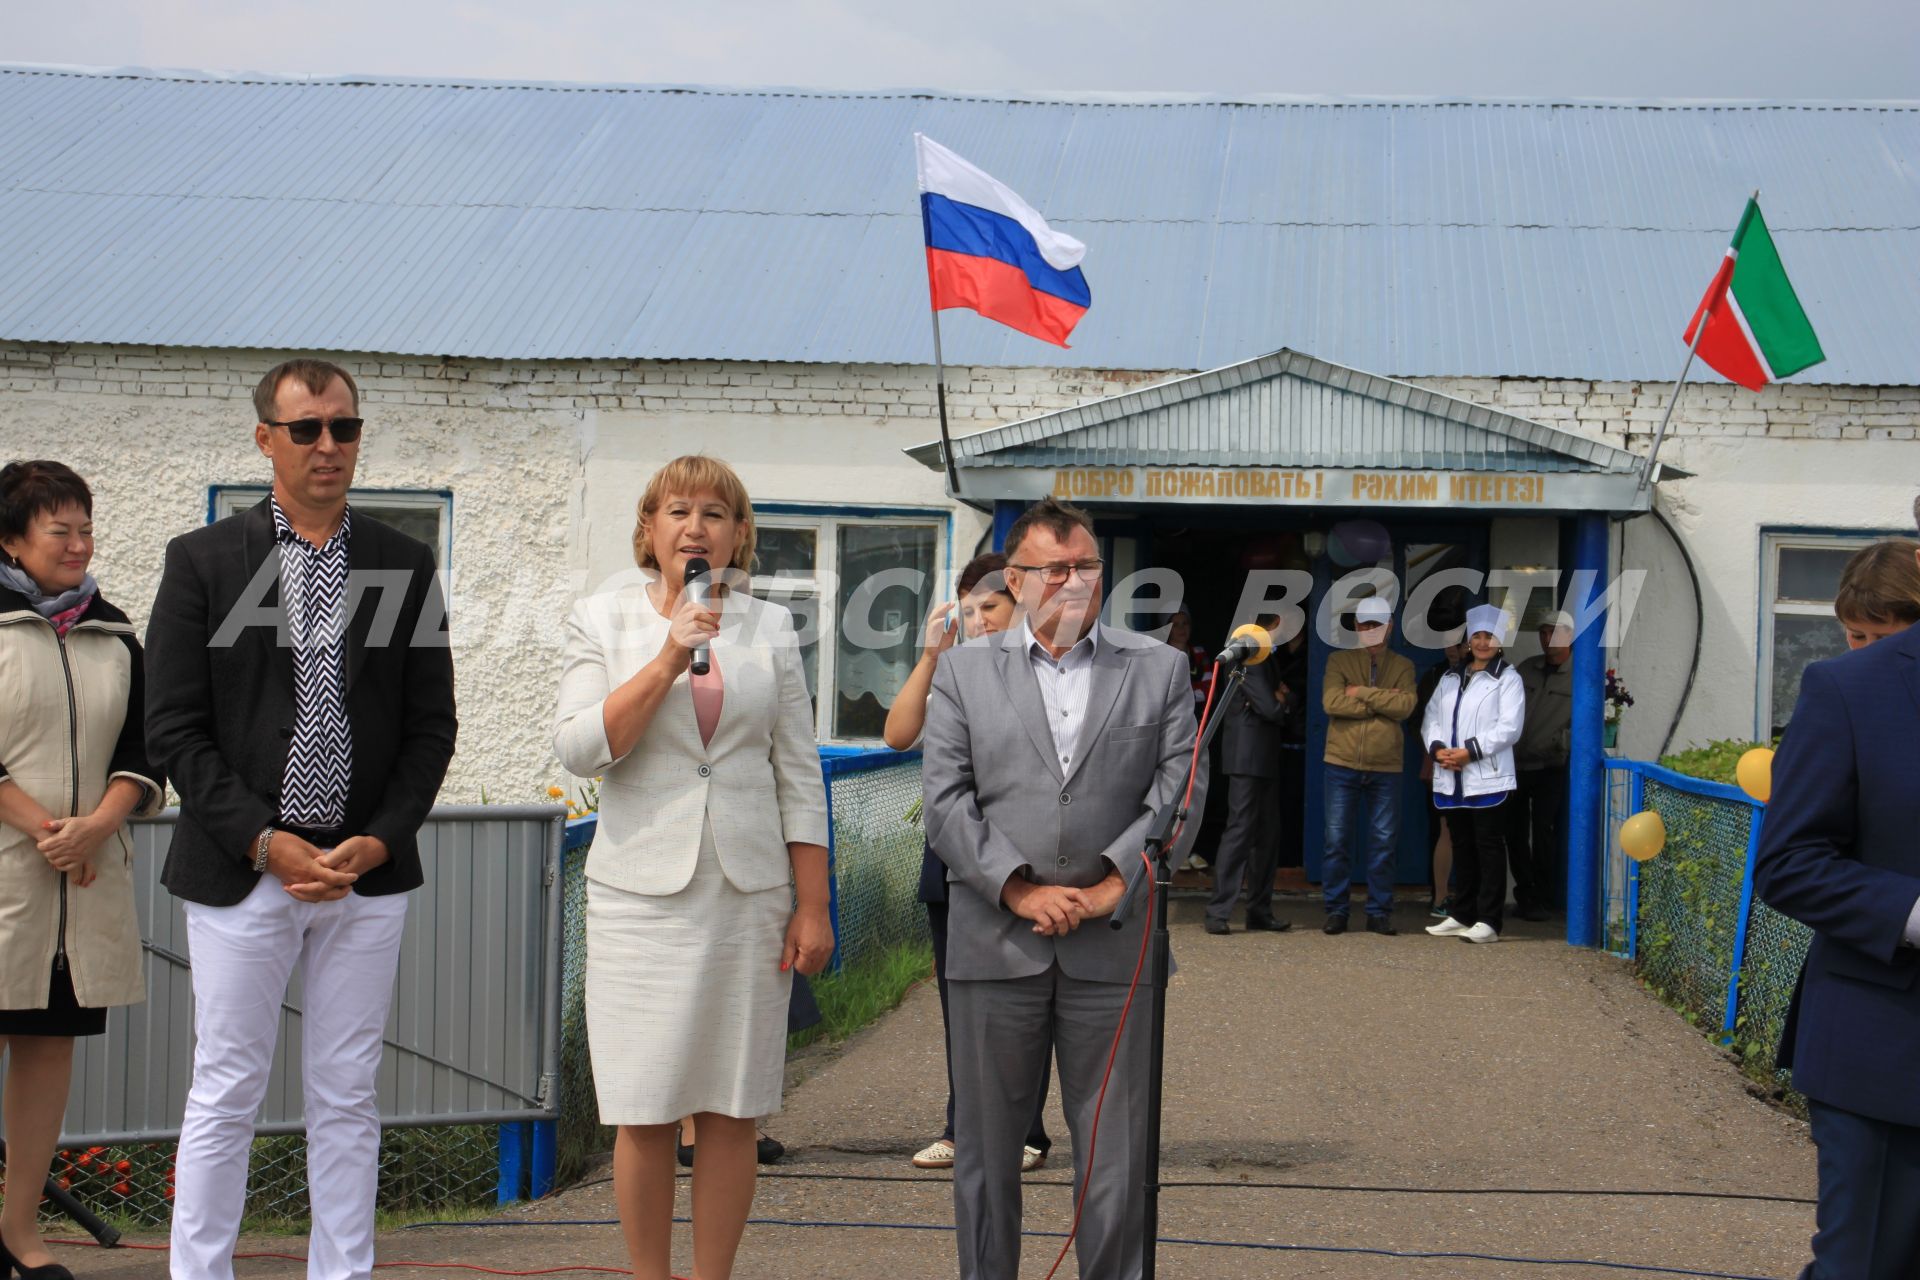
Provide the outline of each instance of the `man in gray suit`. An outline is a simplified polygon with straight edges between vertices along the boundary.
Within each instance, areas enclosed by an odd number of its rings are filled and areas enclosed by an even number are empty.
[[[1284,687],[1278,683],[1272,661],[1246,667],[1244,680],[1229,702],[1214,713],[1224,715],[1221,771],[1228,780],[1228,818],[1216,858],[1216,888],[1207,908],[1205,926],[1209,934],[1228,934],[1230,917],[1244,885],[1247,899],[1246,926],[1250,931],[1286,931],[1290,923],[1273,918],[1272,903],[1278,856],[1280,747],[1286,707]],[[1255,624],[1270,631],[1280,623],[1276,614],[1256,617]]]
[[[1141,910],[1118,932],[1107,921],[1130,883],[1147,872],[1141,853],[1152,816],[1185,785],[1196,729],[1185,657],[1152,639],[1098,625],[1103,569],[1088,516],[1049,499],[1023,513],[1007,535],[1007,582],[1027,611],[1022,627],[951,649],[935,672],[924,736],[925,826],[932,847],[949,869],[948,971],[956,1135],[955,1196],[961,1280],[1011,1280],[1018,1272],[1022,1216],[1019,1163],[1049,1043],[1056,1053],[1063,1104],[1073,1140],[1076,1197],[1086,1194],[1077,1247],[1080,1276],[1117,1280],[1140,1276],[1148,1064],[1147,1018],[1139,1007],[1129,1017],[1101,1112],[1097,1173],[1085,1164],[1102,1078],[1140,951],[1147,913]],[[1203,806],[1204,774],[1194,792],[1193,813]]]

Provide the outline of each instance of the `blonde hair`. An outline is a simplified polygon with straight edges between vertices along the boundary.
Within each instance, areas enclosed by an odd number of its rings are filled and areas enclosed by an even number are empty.
[[[730,509],[740,529],[730,566],[751,573],[755,549],[755,525],[750,500],[742,482],[732,468],[721,460],[702,455],[682,455],[663,466],[649,480],[638,503],[632,541],[636,563],[643,569],[658,570],[660,566],[652,550],[651,520],[661,504],[673,493],[688,498],[704,493],[716,494]]]
[[[1854,554],[1843,569],[1834,603],[1835,615],[1842,621],[1911,625],[1920,622],[1920,565],[1916,564],[1916,552],[1920,552],[1920,543],[1904,539],[1889,539],[1874,543]]]

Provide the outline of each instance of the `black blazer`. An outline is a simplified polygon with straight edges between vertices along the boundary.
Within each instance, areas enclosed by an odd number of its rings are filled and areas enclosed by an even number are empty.
[[[1221,771],[1228,775],[1274,778],[1279,777],[1279,754],[1285,710],[1275,696],[1279,684],[1275,665],[1271,660],[1246,668],[1245,680],[1225,710]]]
[[[1290,691],[1281,722],[1281,741],[1284,745],[1303,746],[1306,738],[1309,686],[1309,665],[1308,646],[1302,643],[1296,651],[1289,651],[1285,645],[1277,645],[1267,664],[1275,668],[1274,678],[1277,686],[1283,685]]]
[[[259,883],[251,867],[253,842],[264,827],[274,823],[294,721],[293,661],[279,596],[274,529],[269,502],[171,540],[147,635],[146,723],[148,748],[166,769],[182,799],[182,810],[162,875],[163,884],[177,897],[211,906],[236,905]],[[429,547],[356,512],[351,536],[347,676],[354,757],[344,825],[349,834],[371,834],[386,843],[391,860],[361,877],[354,891],[369,895],[401,893],[422,885],[416,834],[432,806],[453,753],[457,726],[446,612]]]
[[[1912,774],[1920,753],[1920,626],[1856,652],[1813,664],[1804,671],[1798,703],[1774,764],[1772,795],[1764,816],[1755,869],[1756,889],[1767,904],[1816,931],[1788,1017],[1778,1061],[1794,1071],[1794,1084],[1808,1097],[1857,1114],[1905,1126],[1920,1126],[1920,952],[1903,944],[1903,932],[1920,893],[1920,793]]]

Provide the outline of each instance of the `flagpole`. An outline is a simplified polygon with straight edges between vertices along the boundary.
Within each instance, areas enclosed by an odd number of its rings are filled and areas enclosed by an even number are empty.
[[[1637,489],[1645,489],[1651,481],[1656,458],[1663,441],[1679,395],[1696,354],[1697,348],[1707,326],[1707,317],[1703,315],[1695,328],[1695,334],[1687,353],[1686,360],[1675,383],[1663,416],[1654,436],[1649,453],[1643,463]]]
[[[1710,315],[1703,312],[1699,319],[1682,368],[1641,470],[1637,490],[1644,490],[1651,482],[1655,463],[1688,372],[1695,358],[1698,346],[1704,334]],[[1756,204],[1761,191],[1755,188],[1749,200]]]
[[[962,497],[949,430],[939,315],[938,308],[931,308],[936,377],[936,391],[942,452],[950,491],[955,498]],[[930,304],[933,303],[931,265],[929,270]]]

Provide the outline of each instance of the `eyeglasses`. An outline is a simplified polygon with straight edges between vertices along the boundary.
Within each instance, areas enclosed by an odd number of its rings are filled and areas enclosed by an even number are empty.
[[[329,420],[318,418],[304,418],[288,421],[267,421],[265,425],[286,428],[292,444],[303,446],[312,446],[317,442],[323,428],[327,429],[336,443],[345,444],[357,441],[365,421],[358,417],[340,417]]]
[[[1060,586],[1067,582],[1070,574],[1077,574],[1083,582],[1095,582],[1101,579],[1104,568],[1104,561],[1097,559],[1068,564],[1028,565],[1010,564],[1006,567],[1038,574],[1045,585]]]

